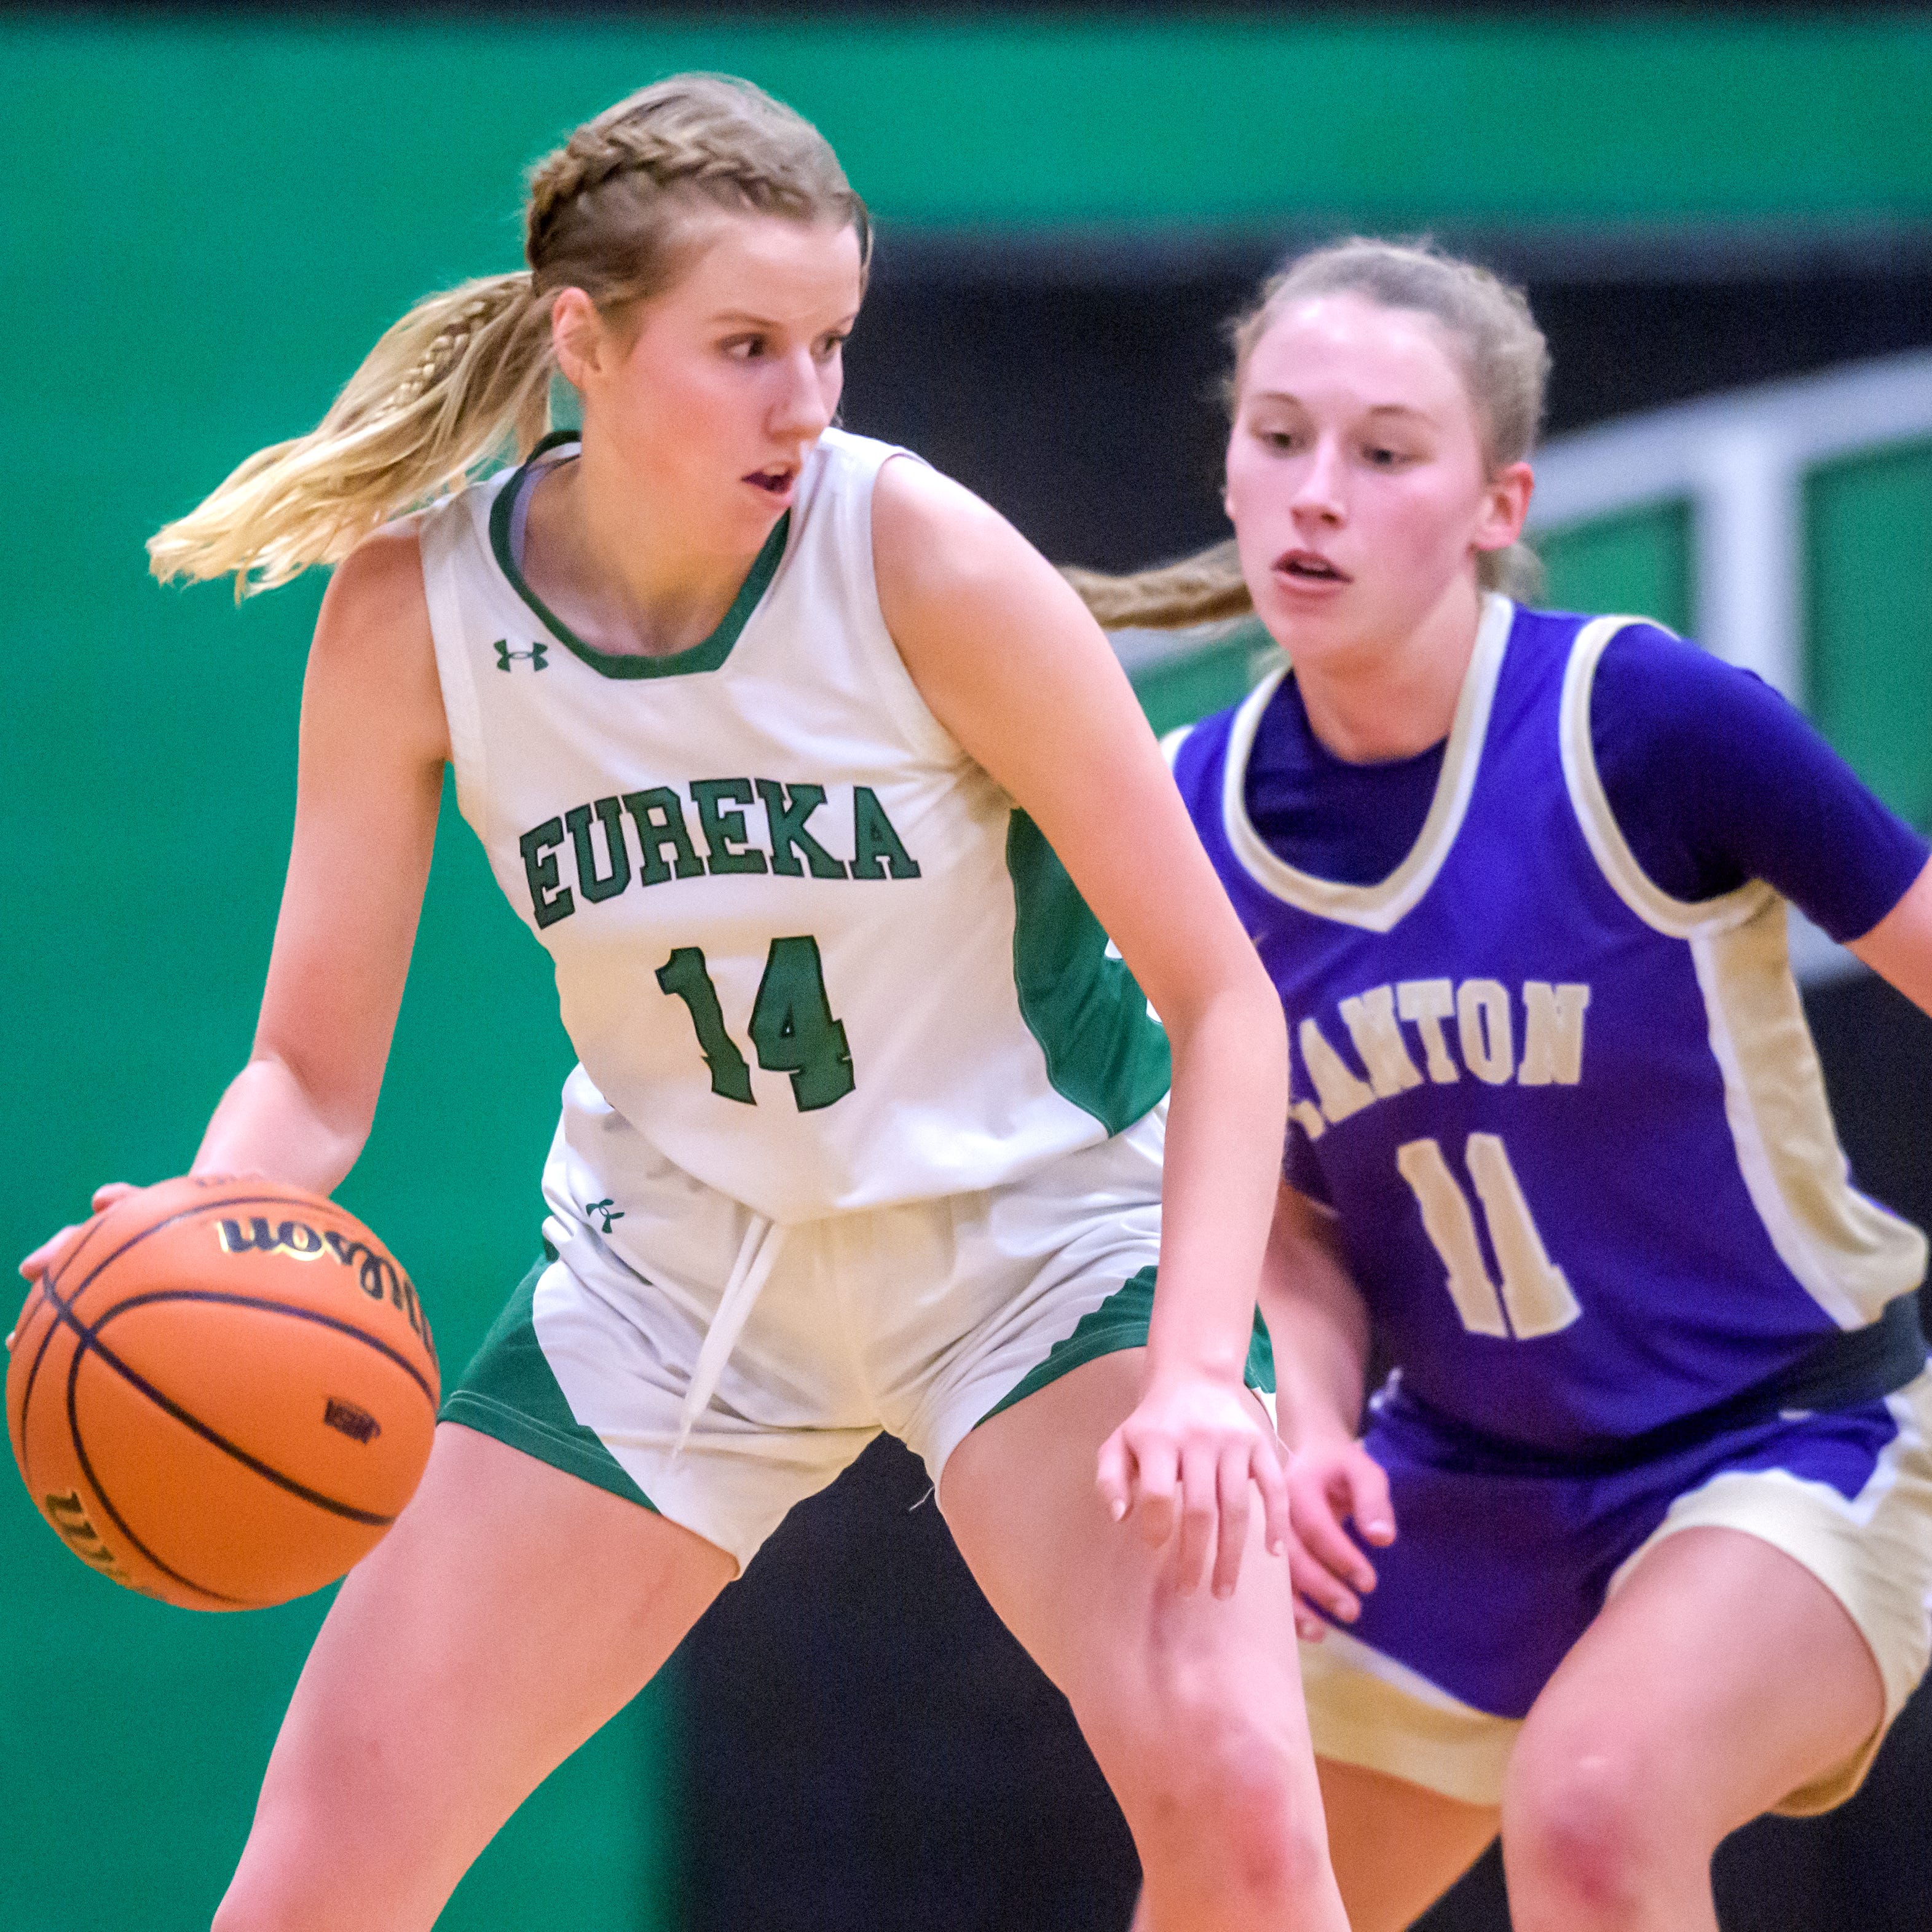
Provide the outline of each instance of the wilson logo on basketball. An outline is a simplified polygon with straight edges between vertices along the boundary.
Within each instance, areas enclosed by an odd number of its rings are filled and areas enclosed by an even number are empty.
[[[70,1550],[81,1560],[117,1582],[146,1594],[157,1596],[160,1594],[147,1584],[129,1575],[100,1538],[76,1491],[64,1495],[47,1494],[44,1499],[44,1515]]]
[[[326,1397],[323,1424],[362,1444],[368,1444],[381,1433],[380,1425],[374,1417],[354,1403],[338,1398]]]
[[[334,1229],[321,1231],[292,1219],[272,1224],[267,1218],[257,1216],[246,1221],[224,1218],[217,1223],[218,1242],[224,1254],[282,1253],[303,1262],[330,1258],[339,1264],[356,1270],[358,1287],[373,1300],[386,1300],[403,1312],[411,1328],[434,1353],[429,1326],[409,1277],[391,1258],[364,1241],[352,1240]]]

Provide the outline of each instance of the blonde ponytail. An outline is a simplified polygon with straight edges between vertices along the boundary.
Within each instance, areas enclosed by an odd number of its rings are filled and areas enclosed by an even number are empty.
[[[236,575],[237,598],[287,582],[314,564],[336,562],[389,517],[460,484],[473,468],[500,452],[512,435],[520,453],[543,434],[552,361],[548,304],[537,301],[527,272],[473,280],[418,303],[382,335],[314,431],[260,451],[242,464],[192,513],[164,527],[148,544],[152,571],[163,581]]]
[[[639,91],[584,124],[532,170],[524,220],[526,270],[471,281],[420,302],[382,336],[314,431],[250,457],[196,508],[150,539],[151,568],[162,580],[236,576],[237,598],[286,583],[314,564],[335,562],[391,517],[464,484],[474,470],[513,448],[520,456],[544,434],[554,361],[552,299],[564,287],[582,288],[608,320],[670,286],[688,264],[694,214],[722,208],[856,228],[862,262],[869,259],[870,219],[823,136],[803,118],[750,83],[723,76],[683,74]]]
[[[1066,567],[1062,573],[1104,628],[1183,628],[1251,616],[1255,608],[1241,569],[1236,543],[1231,538],[1172,564],[1119,578],[1078,567]]]

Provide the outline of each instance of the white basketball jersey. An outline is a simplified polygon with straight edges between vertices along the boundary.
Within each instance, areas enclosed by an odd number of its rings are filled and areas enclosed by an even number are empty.
[[[1122,1130],[1158,1104],[1169,1082],[1167,1044],[1142,995],[1040,832],[932,716],[904,666],[880,613],[873,570],[870,496],[889,446],[828,430],[808,459],[796,494],[718,628],[704,642],[668,658],[603,653],[578,640],[529,590],[518,564],[523,504],[542,464],[566,459],[574,436],[552,437],[525,466],[423,512],[418,528],[460,803],[509,900],[554,958],[564,1022],[594,1094],[574,1074],[565,1107],[615,1114],[684,1171],[779,1223],[992,1186]],[[572,1141],[621,1168],[631,1138],[608,1121]],[[601,1175],[606,1193],[622,1195],[623,1174]]]

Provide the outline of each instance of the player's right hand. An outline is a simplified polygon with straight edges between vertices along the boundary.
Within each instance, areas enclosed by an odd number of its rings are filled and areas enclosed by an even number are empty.
[[[1342,1526],[1352,1518],[1363,1541],[1384,1547],[1394,1540],[1396,1526],[1387,1475],[1359,1441],[1336,1441],[1298,1449],[1292,1456],[1288,1478],[1289,1510],[1293,1535],[1288,1546],[1291,1576],[1297,1599],[1297,1628],[1304,1638],[1318,1641],[1327,1626],[1310,1606],[1343,1624],[1352,1622],[1360,1613],[1361,1597],[1376,1586],[1376,1570],[1366,1554]]]
[[[36,1282],[49,1270],[58,1267],[89,1224],[85,1222],[64,1227],[23,1258],[19,1265],[20,1274],[30,1282]],[[140,1190],[133,1184],[112,1183],[97,1189],[92,1199],[92,1214],[97,1216],[118,1201]]]

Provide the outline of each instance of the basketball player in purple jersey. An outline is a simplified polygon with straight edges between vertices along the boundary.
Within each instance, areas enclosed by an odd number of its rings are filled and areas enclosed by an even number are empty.
[[[1874,800],[1792,708],[1761,683],[1641,621],[1556,615],[1511,602],[1548,356],[1522,298],[1480,270],[1430,251],[1353,241],[1293,263],[1239,326],[1226,497],[1237,542],[1180,566],[1119,582],[1073,574],[1104,622],[1181,624],[1252,606],[1286,655],[1246,701],[1170,742],[1178,780],[1208,851],[1280,992],[1297,1050],[1293,1121],[1262,1300],[1274,1340],[1292,1479],[1305,1681],[1336,1867],[1355,1932],[1407,1926],[1501,1833],[1516,1932],[1715,1932],[1708,1862],[1720,1838],[1763,1810],[1821,1811],[1854,1790],[1932,1648],[1932,1381],[1915,1311],[1924,1238],[1850,1186],[1786,955],[1788,900],[1918,1004],[1932,1010],[1932,877],[1925,842]],[[1358,1437],[1372,1325],[1395,1365]]]

